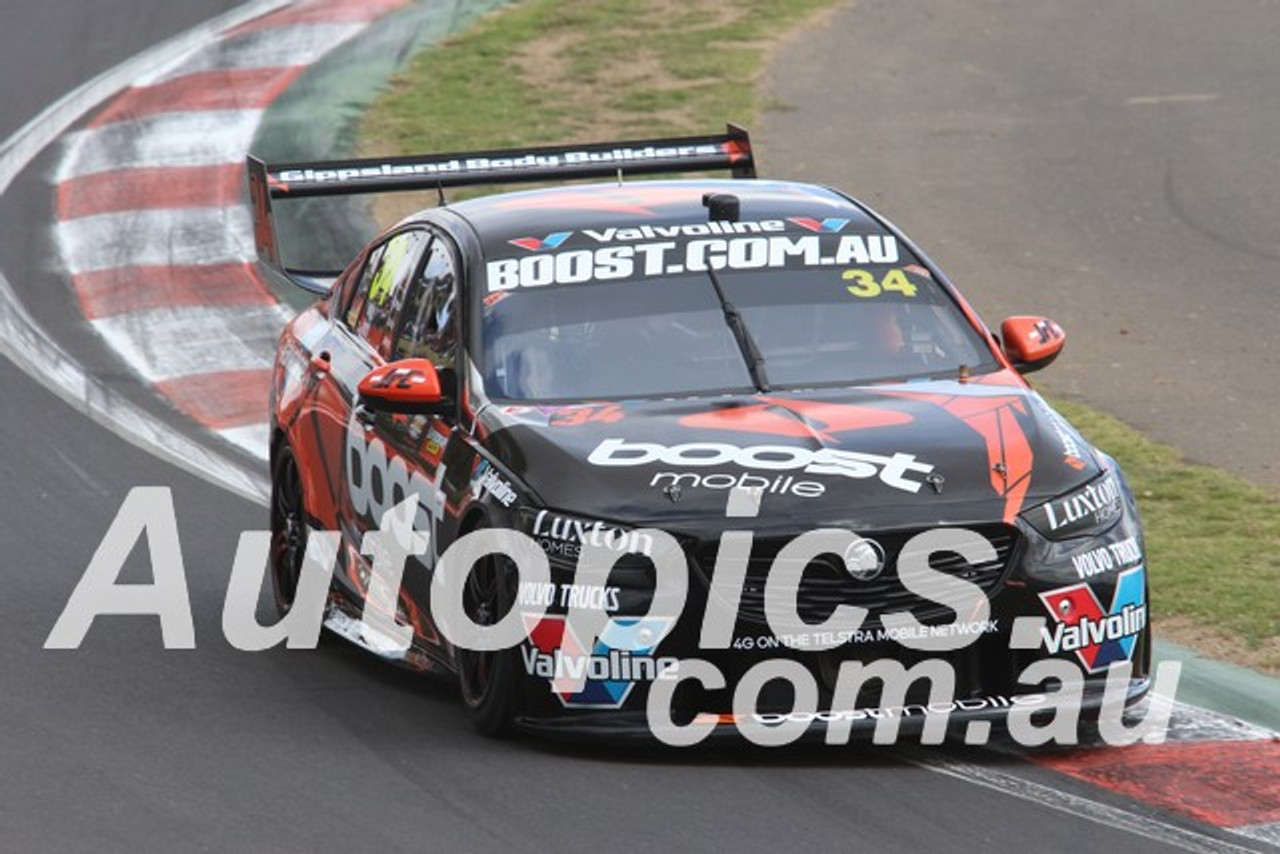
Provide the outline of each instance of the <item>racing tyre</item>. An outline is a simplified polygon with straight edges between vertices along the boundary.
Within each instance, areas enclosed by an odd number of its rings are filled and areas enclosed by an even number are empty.
[[[281,617],[287,615],[292,607],[297,590],[307,546],[307,527],[302,494],[301,479],[296,459],[288,445],[282,445],[277,454],[272,474],[271,513],[271,535],[270,566],[276,612]]]
[[[461,695],[471,721],[478,731],[487,736],[500,737],[510,734],[518,700],[517,647],[487,652],[457,649],[457,663]],[[479,625],[495,625],[514,604],[516,571],[512,563],[502,554],[489,555],[477,562],[467,580],[463,593],[463,609]]]

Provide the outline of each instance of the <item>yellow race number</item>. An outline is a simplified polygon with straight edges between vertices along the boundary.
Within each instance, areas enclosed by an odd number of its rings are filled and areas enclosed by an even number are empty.
[[[855,282],[847,286],[848,293],[860,298],[874,298],[888,292],[899,293],[908,298],[916,296],[917,286],[911,283],[903,270],[896,268],[888,270],[881,280],[877,280],[874,274],[864,269],[854,268],[845,271],[842,275],[842,280]]]

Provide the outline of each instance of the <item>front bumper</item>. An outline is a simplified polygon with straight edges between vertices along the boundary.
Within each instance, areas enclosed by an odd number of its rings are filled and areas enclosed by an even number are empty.
[[[516,727],[526,733],[555,741],[574,742],[601,740],[620,746],[631,745],[651,747],[660,743],[644,711],[630,709],[559,714],[544,717],[522,716],[516,720]],[[913,706],[905,710],[883,711],[878,718],[868,714],[849,721],[849,728],[829,737],[835,714],[829,712],[804,713],[812,720],[790,743],[809,744],[872,741],[883,717],[897,718],[892,730],[894,743],[920,741],[931,714]],[[989,696],[983,708],[956,708],[946,713],[946,740],[980,743],[1006,735],[1006,725],[1012,706],[996,703]],[[730,713],[714,715],[715,725],[698,744],[704,745],[748,744],[736,717]],[[1103,706],[1104,686],[1100,680],[1088,682],[1078,709],[1078,721],[1086,726],[1096,721]],[[1072,714],[1071,710],[1049,702],[1045,695],[1021,694],[1021,699],[1044,701],[1020,704],[1020,708],[1030,710],[1032,723],[1041,727],[1052,714]],[[1128,679],[1123,707],[1127,710],[1141,703],[1151,689],[1151,679],[1145,677]],[[992,730],[979,738],[974,737],[976,721],[989,724]]]
[[[944,632],[968,635],[961,649],[926,653],[882,626],[879,613],[831,649],[807,649],[800,638],[778,639],[762,615],[739,609],[732,642],[728,649],[700,650],[697,643],[710,593],[706,575],[694,552],[690,562],[693,581],[684,611],[655,647],[636,643],[633,635],[598,641],[591,654],[599,660],[601,678],[568,688],[550,677],[564,653],[544,646],[537,657],[526,642],[523,660],[543,659],[540,667],[526,666],[520,726],[554,738],[557,734],[652,739],[646,709],[653,671],[639,666],[692,658],[706,660],[724,676],[724,687],[706,691],[694,680],[682,681],[672,700],[672,718],[685,723],[701,715],[714,715],[717,722],[709,740],[737,737],[739,719],[734,717],[734,687],[759,663],[783,659],[798,663],[811,677],[817,690],[816,716],[802,737],[821,740],[833,713],[857,718],[843,722],[856,737],[874,732],[879,720],[895,708],[919,709],[931,703],[930,683],[912,681],[899,693],[886,692],[872,677],[850,704],[847,690],[836,700],[841,669],[851,665],[872,668],[876,662],[891,662],[913,673],[916,666],[939,661],[955,676],[949,695],[948,728],[965,727],[970,720],[1004,720],[1016,698],[1052,695],[1061,686],[1028,668],[1050,659],[1075,665],[1085,686],[1081,715],[1086,718],[1101,705],[1101,688],[1111,664],[1129,662],[1130,670],[1125,702],[1136,703],[1149,689],[1150,657],[1146,575],[1140,529],[1135,514],[1127,514],[1102,535],[1050,543],[1020,520],[1008,541],[999,546],[1001,566],[981,569],[981,585],[990,608],[987,616],[969,621],[948,608],[914,608],[899,595],[892,608],[911,610],[926,626],[915,635]],[[797,695],[785,681],[766,683],[754,709],[772,720],[792,713]],[[903,735],[921,730],[928,719],[942,713],[912,711],[898,722]],[[1038,623],[1030,643],[1015,644],[1015,623],[1029,619]],[[1101,550],[1131,558],[1104,568],[1099,559],[1085,559]],[[640,601],[630,602],[623,591],[620,613],[643,613]],[[832,640],[815,631],[813,646]],[[553,614],[546,619],[561,621],[561,644],[564,616]]]

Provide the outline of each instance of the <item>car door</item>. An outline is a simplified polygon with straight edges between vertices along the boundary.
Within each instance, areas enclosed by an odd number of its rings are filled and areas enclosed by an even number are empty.
[[[430,573],[444,546],[446,456],[451,446],[466,440],[458,428],[458,380],[457,371],[459,326],[458,263],[454,246],[443,233],[427,232],[432,236],[410,286],[403,291],[391,336],[384,341],[384,354],[389,361],[407,358],[427,358],[436,368],[446,402],[445,411],[430,415],[380,413],[370,421],[366,436],[382,445],[390,459],[403,461],[403,473],[398,462],[389,464],[390,490],[395,493],[403,476],[405,494],[415,493],[419,500],[415,529],[429,533],[428,553],[407,561],[402,582],[401,619],[412,624],[422,640],[433,643],[439,639],[429,616]]]
[[[368,248],[360,264],[341,280],[342,289],[332,297],[328,332],[313,348],[324,359],[312,405],[312,428],[318,444],[323,474],[335,498],[336,521],[346,544],[335,577],[357,601],[365,595],[369,577],[368,561],[359,554],[365,532],[379,527],[384,513],[404,498],[408,478],[404,463],[388,453],[386,445],[357,412],[357,386],[361,379],[390,356],[396,320],[432,236],[420,227],[396,230]]]

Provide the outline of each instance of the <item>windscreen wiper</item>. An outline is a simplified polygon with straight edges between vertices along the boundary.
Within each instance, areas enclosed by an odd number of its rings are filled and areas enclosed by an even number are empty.
[[[757,391],[766,392],[770,390],[765,367],[765,359],[748,330],[740,314],[727,297],[715,271],[708,266],[707,271],[719,301],[726,322],[733,334],[746,364],[753,383]]]

